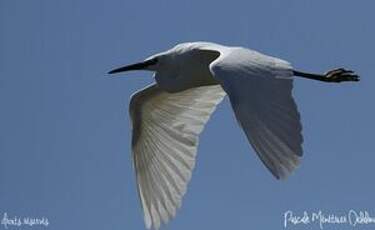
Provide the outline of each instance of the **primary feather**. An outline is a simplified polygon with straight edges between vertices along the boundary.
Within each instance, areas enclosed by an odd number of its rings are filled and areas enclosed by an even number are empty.
[[[160,226],[162,220],[165,224],[171,218],[175,216],[176,210],[180,207],[183,195],[184,195],[194,167],[198,143],[198,136],[218,103],[223,99],[225,93],[220,86],[207,86],[194,88],[177,93],[169,93],[162,90],[155,84],[153,84],[133,95],[131,102],[130,111],[133,122],[133,136],[132,145],[134,164],[135,168],[139,194],[143,207],[145,222],[148,228],[153,227],[157,230]]]

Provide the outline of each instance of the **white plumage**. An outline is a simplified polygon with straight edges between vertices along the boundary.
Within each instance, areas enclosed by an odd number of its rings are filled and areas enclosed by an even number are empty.
[[[262,161],[276,178],[285,178],[298,166],[299,160],[299,156],[302,156],[302,143],[303,139],[301,133],[302,128],[297,107],[292,96],[293,78],[293,74],[291,66],[286,62],[282,60],[260,54],[260,53],[240,48],[237,48],[221,56],[210,65],[213,75],[220,83],[229,96],[233,110],[239,123],[243,129],[249,141]]]
[[[130,113],[133,125],[132,150],[138,190],[144,213],[144,219],[147,227],[159,228],[162,222],[166,223],[173,217],[180,206],[194,167],[199,136],[210,116],[226,94],[228,95],[235,115],[250,143],[261,160],[274,176],[279,179],[286,178],[298,165],[303,152],[302,147],[303,139],[301,133],[302,128],[298,111],[292,96],[293,74],[311,79],[334,82],[358,80],[352,71],[341,69],[330,71],[325,76],[294,71],[288,62],[240,47],[229,47],[207,42],[182,43],[169,50],[149,57],[143,62],[115,69],[111,73],[140,69],[155,71],[155,83],[133,94],[130,104]]]
[[[162,90],[155,84],[154,84],[137,93],[132,97],[130,110],[133,123],[133,140],[132,146],[134,163],[138,186],[138,190],[143,207],[146,226],[149,227],[152,225],[157,229],[160,225],[161,220],[166,223],[170,218],[175,216],[176,210],[180,207],[183,195],[184,195],[194,167],[198,143],[198,136],[203,129],[205,124],[218,103],[222,100],[225,95],[220,86],[208,86],[195,88],[176,93],[168,93]]]

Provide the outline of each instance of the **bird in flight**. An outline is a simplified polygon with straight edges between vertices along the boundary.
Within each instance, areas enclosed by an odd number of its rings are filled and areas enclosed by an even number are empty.
[[[338,83],[348,81],[359,81],[359,76],[352,71],[341,68],[329,71],[324,74],[315,74],[295,70],[287,61],[262,54],[256,51],[240,47],[230,47],[208,42],[193,42],[179,44],[169,50],[153,55],[141,62],[112,70],[108,74],[112,74],[134,70],[146,70],[153,71],[156,82],[133,94],[130,103],[130,114],[132,122],[132,153],[138,191],[144,214],[145,227],[158,229],[163,221],[165,225],[176,213],[181,204],[194,168],[199,136],[214,110],[227,94],[237,120],[251,145],[262,162],[277,179],[284,179],[296,168],[303,153],[302,145],[303,139],[299,112],[292,96],[292,90],[294,76],[331,83]]]

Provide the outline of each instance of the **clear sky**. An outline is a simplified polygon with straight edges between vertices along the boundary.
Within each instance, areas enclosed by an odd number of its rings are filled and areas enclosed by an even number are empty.
[[[5,212],[10,216],[48,217],[52,230],[79,229],[109,229],[113,230],[144,229],[143,217],[135,185],[135,178],[131,162],[128,105],[131,94],[154,80],[149,72],[134,72],[120,77],[110,77],[105,73],[115,67],[141,60],[152,54],[169,48],[181,42],[202,40],[247,47],[288,60],[298,69],[319,72],[342,66],[356,70],[363,77],[359,84],[327,84],[301,79],[295,81],[294,94],[302,117],[304,138],[304,156],[300,168],[285,181],[278,181],[264,168],[236,123],[227,98],[218,108],[201,136],[196,167],[182,206],[176,217],[165,229],[283,229],[284,213],[289,210],[301,215],[303,211],[319,211],[343,215],[351,209],[367,211],[375,217],[374,184],[375,167],[374,134],[375,63],[374,54],[375,28],[375,1],[344,1],[340,0],[290,1],[269,0],[239,1],[169,1],[84,0],[44,1],[0,0],[0,219]],[[318,225],[296,225],[287,229],[319,229]],[[328,225],[323,229],[355,229],[349,226]],[[355,228],[360,229],[374,229],[374,224]]]

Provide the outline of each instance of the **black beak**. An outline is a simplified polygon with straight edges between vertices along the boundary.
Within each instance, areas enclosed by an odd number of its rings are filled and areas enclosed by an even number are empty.
[[[113,74],[126,71],[137,70],[143,70],[147,68],[149,66],[156,64],[157,60],[155,59],[150,59],[145,61],[133,64],[118,68],[110,71],[108,74]]]

